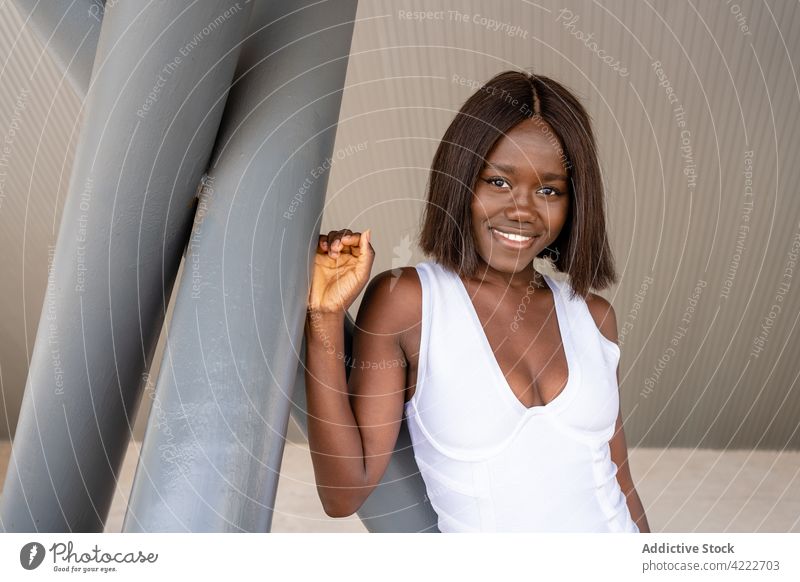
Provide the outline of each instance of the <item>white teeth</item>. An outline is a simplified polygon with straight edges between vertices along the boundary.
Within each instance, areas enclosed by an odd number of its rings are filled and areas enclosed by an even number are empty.
[[[495,232],[501,236],[510,240],[518,242],[522,242],[530,240],[534,237],[529,237],[513,234],[505,233],[500,231],[496,229],[491,229]]]

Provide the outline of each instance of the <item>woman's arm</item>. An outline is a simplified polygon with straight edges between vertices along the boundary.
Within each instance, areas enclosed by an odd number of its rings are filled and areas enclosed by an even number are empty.
[[[623,493],[626,497],[627,505],[632,518],[641,533],[651,533],[642,503],[635,488],[630,471],[627,448],[620,409],[616,422],[614,435],[609,442],[611,458],[617,467],[617,480]],[[591,294],[587,304],[596,324],[604,336],[611,341],[617,344],[617,325],[614,309],[608,301],[597,295]],[[619,365],[616,372],[618,386],[619,384]]]
[[[635,488],[630,471],[628,460],[627,448],[620,412],[616,424],[614,436],[609,442],[612,461],[618,466],[617,479],[621,489],[626,498],[627,505],[632,518],[641,533],[651,533],[642,503]]]
[[[367,287],[356,322],[353,344],[353,361],[346,361],[344,353],[344,311],[363,286],[339,294],[344,298],[336,310],[324,298],[336,295],[330,285],[343,278],[346,271],[342,263],[358,259],[341,254],[334,259],[321,237],[317,258],[323,265],[315,272],[305,329],[306,347],[306,385],[309,443],[318,491],[325,513],[332,517],[345,517],[355,512],[378,484],[391,458],[402,419],[407,368],[404,354],[400,346],[400,332],[406,324],[402,317],[409,311],[399,299],[408,287],[408,277],[398,285],[392,285],[390,271],[378,275]],[[352,366],[348,387],[345,371],[345,364]],[[331,243],[335,250],[344,244]]]

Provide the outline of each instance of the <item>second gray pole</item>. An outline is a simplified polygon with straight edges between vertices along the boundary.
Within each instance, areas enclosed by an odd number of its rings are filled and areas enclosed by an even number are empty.
[[[232,531],[269,532],[298,362],[297,353],[303,332],[310,267],[315,247],[310,245],[323,208],[328,172],[318,172],[332,154],[356,10],[355,0],[319,2],[283,0],[256,4],[250,36],[242,49],[236,79],[231,90],[206,187],[199,204],[151,412],[123,528],[127,532],[183,531],[204,532]]]

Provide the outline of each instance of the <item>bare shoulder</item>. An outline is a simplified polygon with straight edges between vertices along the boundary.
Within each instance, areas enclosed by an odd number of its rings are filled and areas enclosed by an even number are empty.
[[[402,334],[420,322],[422,295],[421,285],[416,269],[411,266],[407,266],[384,271],[373,277],[366,289],[359,311],[359,318],[369,322],[371,329],[385,333]]]
[[[602,335],[616,344],[618,340],[618,332],[615,312],[611,303],[601,296],[593,293],[589,293],[586,299],[586,303],[593,318]]]

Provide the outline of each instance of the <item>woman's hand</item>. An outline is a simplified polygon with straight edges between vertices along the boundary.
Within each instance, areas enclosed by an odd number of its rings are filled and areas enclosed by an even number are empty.
[[[319,312],[343,312],[351,305],[369,280],[375,253],[370,244],[370,230],[360,233],[354,233],[347,229],[332,231],[327,235],[320,235],[316,251],[311,286],[308,302],[308,310]]]

